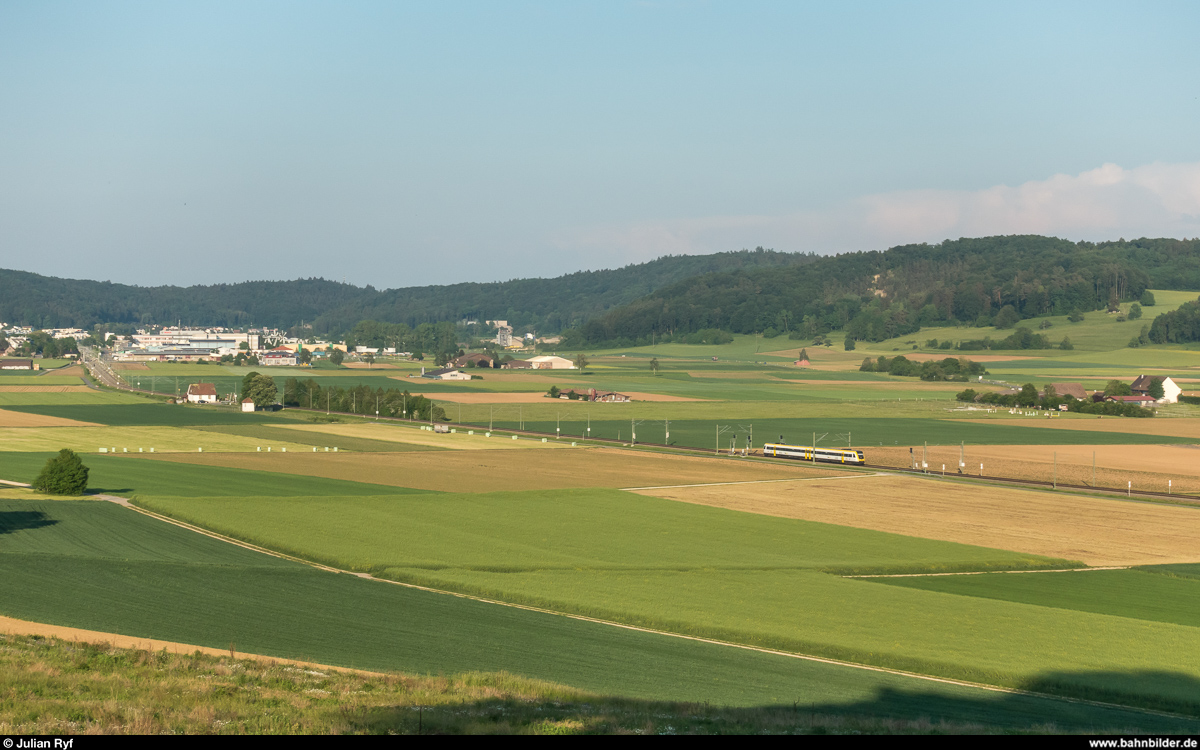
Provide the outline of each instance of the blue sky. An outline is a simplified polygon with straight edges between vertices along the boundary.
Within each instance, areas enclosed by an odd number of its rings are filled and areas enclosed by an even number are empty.
[[[1077,239],[1200,235],[1200,55],[1195,4],[891,3],[616,2],[256,3],[0,3],[0,267],[141,284],[182,284],[320,276],[385,287],[550,275],[638,262],[668,253],[708,253],[760,245],[788,251],[840,252],[982,234],[1037,232]]]

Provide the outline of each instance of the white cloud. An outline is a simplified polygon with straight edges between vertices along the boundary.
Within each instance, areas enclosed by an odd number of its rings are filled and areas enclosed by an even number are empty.
[[[811,210],[776,216],[722,216],[648,222],[630,226],[597,227],[561,235],[553,240],[562,249],[600,250],[630,262],[670,253],[707,253],[761,245],[782,250],[828,252],[879,249],[912,242],[937,242],[949,238],[1015,234],[1043,234],[1078,240],[1098,240],[1140,237],[1200,237],[1200,163],[1151,164],[1129,169],[1111,163],[1076,175],[1061,174],[1013,187],[1001,185],[975,191],[914,190],[868,195],[821,210]]]

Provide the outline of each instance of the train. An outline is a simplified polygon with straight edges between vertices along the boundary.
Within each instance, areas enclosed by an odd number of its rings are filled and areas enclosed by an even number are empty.
[[[767,457],[783,458],[853,465],[865,465],[865,458],[862,451],[854,449],[822,448],[815,448],[807,446],[798,446],[776,443],[768,443],[763,446],[763,455]]]

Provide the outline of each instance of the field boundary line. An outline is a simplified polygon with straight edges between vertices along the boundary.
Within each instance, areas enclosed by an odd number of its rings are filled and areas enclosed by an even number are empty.
[[[340,569],[274,551],[176,520],[134,505],[128,499],[110,495],[101,495],[97,497],[165,522],[241,547],[298,563],[327,572],[350,575],[361,579],[494,605],[560,617],[638,632],[818,663],[839,666],[945,684],[982,690],[1148,714],[1168,718],[1194,721],[1195,717],[1128,705],[1057,695],[923,674],[812,655],[766,648],[655,629],[540,607],[491,599],[480,596],[376,577],[368,573]]]
[[[618,488],[622,491],[657,490],[664,489],[705,487],[752,484],[829,480],[856,479],[878,476],[888,476],[887,472],[876,471],[866,474],[838,475],[823,477],[813,477],[761,480],[748,480],[740,481],[691,484],[623,488]]]
[[[111,495],[95,495],[96,499],[104,500],[167,523],[220,541],[274,557],[299,563],[328,572],[361,575],[350,571],[346,571],[275,551],[246,542],[178,520],[132,504],[128,499]]]
[[[1106,566],[1060,569],[1039,569],[955,572],[941,573],[891,574],[868,574],[846,575],[840,577],[862,579],[885,578],[930,577],[960,576],[998,574],[1063,573],[1068,573],[1131,569],[1136,566],[1126,565],[1128,566]]]

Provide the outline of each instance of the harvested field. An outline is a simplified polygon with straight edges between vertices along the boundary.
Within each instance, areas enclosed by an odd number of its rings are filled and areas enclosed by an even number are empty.
[[[94,391],[90,387],[83,385],[48,385],[44,386],[36,385],[0,385],[0,393],[88,393]]]
[[[642,392],[624,391],[625,394],[635,401],[660,402],[694,402],[709,401],[713,399],[705,399],[689,397],[685,397],[663,394],[658,394]]]
[[[1132,489],[1166,493],[1171,479],[1173,491],[1181,493],[1200,493],[1200,446],[1182,445],[988,445],[965,447],[966,474],[978,474],[982,462],[984,475],[1059,482],[1065,484],[1093,486],[1093,453],[1095,457],[1095,487],[1126,488],[1132,481]],[[908,448],[868,447],[863,449],[870,464],[901,468],[910,466]],[[940,472],[944,463],[948,473],[956,473],[960,448],[956,446],[928,447],[926,461],[931,472]],[[923,453],[919,445],[912,454],[919,463]]]
[[[26,621],[0,615],[0,633],[15,635],[32,635],[47,638],[56,638],[66,641],[110,645],[116,648],[138,649],[150,653],[164,651],[180,654],[192,654],[198,652],[214,656],[231,656],[236,659],[252,660],[328,670],[370,675],[376,675],[381,673],[332,666],[286,658],[265,656],[209,647],[88,630]]]
[[[53,371],[53,375],[61,377],[65,376],[70,377],[82,377],[86,375],[84,368],[80,365],[74,365]]]
[[[753,485],[637,491],[645,495],[769,515],[808,520],[1075,560],[1095,566],[1178,563],[1200,561],[1200,551],[1195,542],[1200,533],[1200,509],[1007,488],[960,484],[919,477],[881,475],[847,478]]]
[[[694,457],[656,454],[610,448],[551,451],[500,451],[331,454],[178,454],[140,458],[249,469],[366,482],[419,489],[458,492],[488,492],[502,488],[508,490],[535,490],[598,487],[624,487],[802,478],[839,475],[838,470],[807,466],[778,466]]]
[[[221,451],[254,452],[260,447],[265,451],[269,445],[276,451],[285,448],[289,451],[312,451],[312,445],[304,442],[307,436],[297,431],[295,442],[267,441],[258,438],[162,426],[70,426],[60,425],[48,430],[0,427],[0,451],[33,452],[54,452],[66,447],[81,453],[96,453],[100,447],[136,454],[141,450],[149,452],[152,447],[156,452],[176,452]]]
[[[1102,420],[1098,416],[1088,415],[1078,418],[1046,419],[1042,418],[967,420],[987,424],[1010,424],[1026,427],[1053,429],[1078,430],[1146,435],[1157,435],[1200,439],[1200,418],[1190,417],[1162,418],[1130,418],[1110,417]]]
[[[412,445],[428,446],[448,450],[509,450],[553,447],[560,448],[565,445],[551,441],[544,444],[537,440],[526,439],[514,440],[496,435],[490,438],[484,437],[485,429],[472,428],[476,435],[467,434],[469,430],[456,428],[457,432],[453,434],[441,434],[420,430],[410,426],[402,426],[384,423],[378,424],[365,423],[348,424],[309,425],[278,423],[275,427],[306,433],[333,436],[343,436]],[[309,438],[297,436],[298,441]]]
[[[114,363],[112,369],[124,371],[149,371],[150,369],[145,363],[131,363],[128,362],[124,363]]]
[[[58,427],[97,427],[101,425],[93,423],[51,416],[0,409],[0,428]]]

